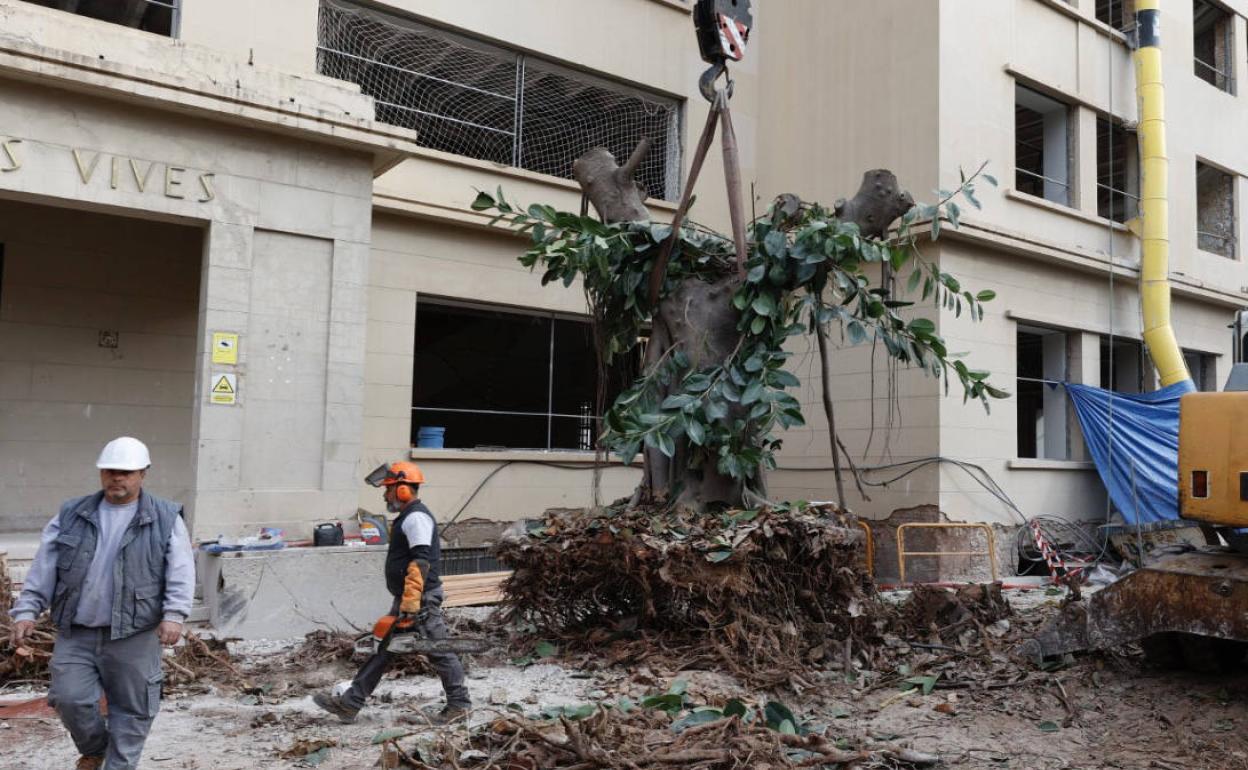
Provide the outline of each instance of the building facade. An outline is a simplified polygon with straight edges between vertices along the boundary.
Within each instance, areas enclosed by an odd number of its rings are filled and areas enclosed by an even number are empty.
[[[196,538],[276,526],[298,540],[318,521],[352,519],[358,506],[377,510],[376,493],[359,480],[381,462],[412,456],[429,477],[422,496],[441,517],[506,521],[628,494],[640,471],[614,463],[594,472],[593,354],[580,291],[542,284],[515,259],[526,243],[469,207],[478,189],[575,211],[581,204],[570,161],[594,144],[624,155],[645,135],[653,145],[640,173],[655,219],[671,218],[708,105],[697,92],[699,61],[688,4],[680,0],[368,1],[328,0],[133,0],[117,3],[0,0],[0,545],[19,557],[62,498],[94,488],[93,455],[113,435],[133,433],[153,446],[152,489],[186,502]],[[865,169],[888,167],[921,200],[987,161],[1000,187],[978,186],[981,205],[922,252],[972,288],[996,290],[982,322],[931,309],[948,343],[1013,395],[987,411],[919,372],[893,369],[868,346],[838,345],[833,364],[839,431],[871,487],[848,502],[870,519],[929,505],[953,521],[1017,522],[1017,515],[971,473],[978,467],[1025,513],[1103,520],[1108,505],[1058,381],[1149,390],[1154,379],[1140,340],[1137,241],[1127,228],[1138,187],[1129,0],[889,0],[877,1],[757,0],[748,58],[734,69],[733,111],[745,179],[759,209],[781,191],[827,202],[853,194]],[[1248,301],[1240,222],[1244,213],[1248,103],[1237,92],[1248,67],[1246,2],[1175,1],[1162,8],[1170,164],[1174,327],[1199,385],[1214,388],[1230,368],[1230,314]],[[827,499],[835,496],[817,360],[809,349],[794,350],[808,426],[790,431],[769,489],[774,498]],[[704,167],[694,218],[726,229],[718,151]]]

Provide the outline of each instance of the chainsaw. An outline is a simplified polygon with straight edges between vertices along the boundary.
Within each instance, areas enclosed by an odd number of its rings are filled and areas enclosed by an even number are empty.
[[[354,642],[354,651],[357,655],[370,656],[377,654],[384,645],[387,652],[395,654],[418,654],[441,653],[474,654],[486,651],[490,645],[488,640],[478,637],[462,637],[438,639],[432,639],[423,634],[423,624],[418,616],[405,624],[400,624],[400,616],[388,615],[378,620],[371,633],[360,637]]]

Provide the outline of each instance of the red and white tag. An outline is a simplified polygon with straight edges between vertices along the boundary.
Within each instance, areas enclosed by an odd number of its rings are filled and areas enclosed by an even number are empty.
[[[726,56],[735,61],[743,60],[745,47],[749,36],[749,26],[722,13],[718,15],[721,47]]]

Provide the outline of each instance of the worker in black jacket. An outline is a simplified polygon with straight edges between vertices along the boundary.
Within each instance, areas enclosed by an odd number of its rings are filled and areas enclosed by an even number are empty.
[[[385,568],[386,586],[394,599],[390,614],[397,615],[396,630],[417,625],[427,639],[445,639],[448,634],[441,607],[444,598],[440,574],[441,555],[437,524],[432,513],[418,498],[419,487],[424,481],[423,471],[413,462],[399,462],[379,467],[365,478],[370,485],[383,488],[388,512],[400,514],[392,524]],[[346,692],[324,691],[313,695],[316,704],[339,717],[344,722],[352,722],[380,681],[391,660],[386,638],[378,651],[362,666]],[[441,679],[447,703],[431,720],[445,724],[464,715],[472,708],[462,665],[455,653],[428,653],[427,657]]]

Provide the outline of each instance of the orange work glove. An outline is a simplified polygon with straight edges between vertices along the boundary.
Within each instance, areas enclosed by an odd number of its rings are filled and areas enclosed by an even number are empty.
[[[404,589],[399,608],[401,613],[414,615],[420,611],[422,601],[424,585],[424,572],[420,561],[415,560],[410,563],[405,576]]]

